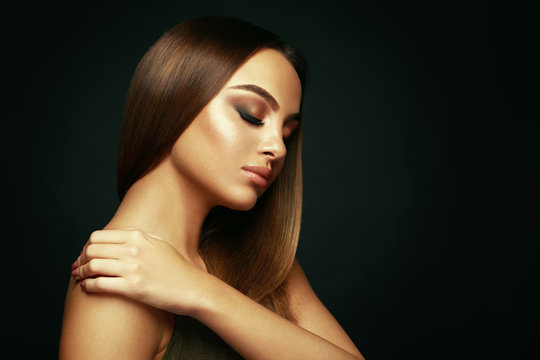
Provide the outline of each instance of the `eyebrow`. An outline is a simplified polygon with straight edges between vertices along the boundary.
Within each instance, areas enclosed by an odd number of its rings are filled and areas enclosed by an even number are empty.
[[[280,106],[279,105],[273,96],[264,89],[256,85],[250,84],[246,84],[244,85],[239,85],[228,87],[231,89],[236,89],[248,91],[256,94],[260,96],[266,100],[272,109],[272,110],[276,111],[279,110]]]

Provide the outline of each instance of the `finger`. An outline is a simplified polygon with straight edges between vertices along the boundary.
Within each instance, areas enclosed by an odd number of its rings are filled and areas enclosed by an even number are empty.
[[[95,278],[86,279],[79,284],[83,290],[87,292],[98,292],[103,293],[118,294],[123,295],[127,293],[127,286],[126,282],[124,278],[116,277],[99,277]]]
[[[83,248],[79,256],[76,261],[77,265],[75,266],[79,266],[88,262],[90,259],[87,258],[87,250],[90,244],[90,242],[87,242]]]
[[[80,254],[72,265],[72,270],[73,270],[82,264],[83,264],[89,261],[85,258],[85,252],[89,244],[88,241],[84,246],[80,253]]]
[[[141,250],[140,246],[135,244],[129,244],[125,243],[121,244],[103,244],[100,243],[96,244],[87,244],[84,248],[81,254],[72,266],[72,270],[87,263],[91,260],[100,258],[105,259],[125,259],[129,257],[137,257]]]
[[[127,239],[131,236],[133,232],[138,230],[124,230],[121,229],[117,230],[99,230],[92,232],[87,243],[90,244],[106,243],[113,244],[118,244],[125,243]]]
[[[110,259],[93,259],[86,264],[81,266],[80,266],[72,271],[72,276],[74,276],[77,280],[81,280],[89,277],[98,276],[121,276],[126,273],[126,266],[122,261]]]
[[[124,244],[131,234],[131,230],[99,230],[92,232],[80,255],[76,261],[76,265],[73,263],[73,267],[86,263],[90,260],[86,256],[88,246],[92,244]]]
[[[126,244],[89,244],[83,251],[80,261],[79,266],[84,264],[93,259],[99,258],[108,259],[120,259],[126,256],[129,252],[129,248],[124,245]]]

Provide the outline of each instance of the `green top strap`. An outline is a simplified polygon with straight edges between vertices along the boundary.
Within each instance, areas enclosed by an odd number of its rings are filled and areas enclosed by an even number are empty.
[[[167,349],[162,360],[240,360],[244,359],[215,333],[203,324],[193,318],[186,316],[175,316],[175,326]]]

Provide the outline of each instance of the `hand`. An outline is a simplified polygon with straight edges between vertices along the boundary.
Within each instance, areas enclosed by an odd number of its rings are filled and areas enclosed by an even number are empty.
[[[135,229],[125,229],[121,230],[103,230],[93,232],[79,257],[72,267],[72,276],[81,281],[80,285],[83,290],[90,293],[96,292],[122,295],[149,305],[174,313],[188,315],[195,310],[200,294],[201,285],[209,275],[192,265],[172,246],[167,242],[157,237]]]

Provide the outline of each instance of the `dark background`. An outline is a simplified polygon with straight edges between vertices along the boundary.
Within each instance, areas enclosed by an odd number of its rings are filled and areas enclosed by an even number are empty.
[[[69,268],[92,230],[103,227],[118,206],[115,189],[116,155],[123,102],[132,71],[148,47],[166,30],[187,18],[218,13],[243,18],[277,33],[301,49],[310,62],[311,76],[305,105],[304,128],[304,164],[305,182],[303,226],[298,256],[319,296],[341,323],[367,359],[540,359],[538,312],[538,208],[536,172],[538,168],[538,3],[460,1],[441,4],[369,1],[297,4],[290,1],[276,2],[172,1],[99,5],[95,3],[2,5],[3,84],[2,137],[4,208],[2,306],[4,313],[4,351],[25,356],[33,352],[43,359],[56,358],[65,290],[69,279]]]

